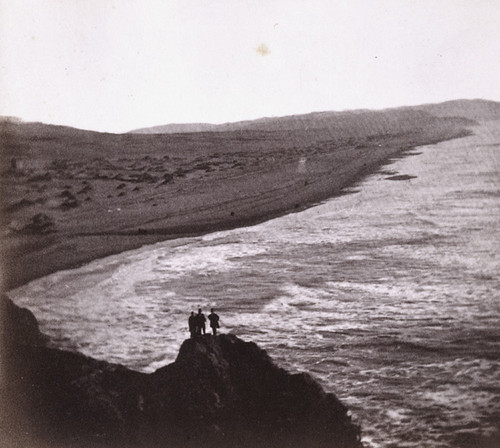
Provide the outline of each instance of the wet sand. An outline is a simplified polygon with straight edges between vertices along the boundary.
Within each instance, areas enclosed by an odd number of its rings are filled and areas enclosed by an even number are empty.
[[[56,271],[78,267],[92,260],[165,240],[249,225],[305,208],[339,194],[396,157],[403,156],[415,146],[463,136],[469,132],[461,125],[448,125],[417,132],[371,135],[355,135],[332,138],[328,132],[293,133],[246,132],[180,134],[172,136],[117,136],[79,131],[35,129],[17,133],[17,151],[4,154],[3,166],[10,165],[3,173],[2,253],[3,289],[8,290]]]

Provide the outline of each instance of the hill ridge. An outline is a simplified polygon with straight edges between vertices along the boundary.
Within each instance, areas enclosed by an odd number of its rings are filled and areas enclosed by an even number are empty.
[[[263,117],[252,120],[245,120],[218,124],[204,123],[177,123],[141,128],[130,131],[127,133],[138,134],[185,133],[205,132],[209,131],[218,132],[242,130],[254,130],[271,127],[270,123],[280,123],[298,121],[304,121],[310,119],[339,119],[368,114],[377,114],[398,113],[411,111],[416,112],[421,112],[440,117],[461,117],[475,120],[496,119],[500,118],[500,102],[483,99],[458,99],[437,103],[427,103],[420,105],[394,107],[379,109],[368,109],[364,108],[358,109],[335,111],[315,111],[302,114],[296,114],[281,116],[271,116]]]

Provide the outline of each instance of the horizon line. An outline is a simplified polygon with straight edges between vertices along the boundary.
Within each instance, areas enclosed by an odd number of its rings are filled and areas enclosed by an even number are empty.
[[[65,124],[45,122],[37,120],[31,121],[18,116],[10,115],[0,115],[0,121],[7,122],[13,122],[21,124],[40,124],[48,126],[63,127],[84,131],[105,134],[112,134],[119,135],[138,132],[137,131],[160,127],[173,126],[191,126],[198,125],[215,126],[213,127],[243,123],[247,123],[260,120],[273,119],[277,119],[325,113],[371,112],[369,111],[378,112],[415,107],[429,106],[461,101],[468,102],[480,101],[500,104],[500,101],[477,97],[475,98],[462,98],[450,99],[438,102],[429,102],[414,104],[409,104],[376,108],[362,108],[331,110],[317,110],[301,113],[296,113],[284,115],[265,115],[254,118],[244,119],[232,121],[225,121],[216,123],[200,121],[186,122],[172,122],[141,127],[119,132],[107,131],[103,131],[87,128],[83,128]]]

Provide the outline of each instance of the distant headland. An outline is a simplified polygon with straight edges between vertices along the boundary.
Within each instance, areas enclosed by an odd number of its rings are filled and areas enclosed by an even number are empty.
[[[274,448],[361,448],[360,428],[350,420],[346,408],[333,394],[327,393],[306,373],[291,374],[276,366],[264,351],[253,343],[244,341],[233,335],[202,335],[184,342],[175,361],[151,374],[139,373],[118,365],[92,359],[79,354],[47,348],[34,316],[27,309],[19,308],[3,296],[0,301],[3,323],[2,334],[3,352],[8,360],[2,373],[1,405],[0,409],[2,440],[7,446],[42,447],[114,447],[145,448],[161,446],[176,448],[236,447],[249,448],[261,447]]]

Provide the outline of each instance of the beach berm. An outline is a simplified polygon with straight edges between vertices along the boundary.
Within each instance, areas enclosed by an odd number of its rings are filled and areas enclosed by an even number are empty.
[[[361,179],[414,147],[466,135],[474,122],[456,115],[452,106],[448,116],[438,116],[417,108],[396,109],[380,111],[328,112],[223,125],[209,132],[109,134],[7,119],[0,120],[2,141],[1,205],[3,289],[8,290],[59,270],[73,268],[92,260],[168,239],[249,225],[302,209],[342,193]]]

